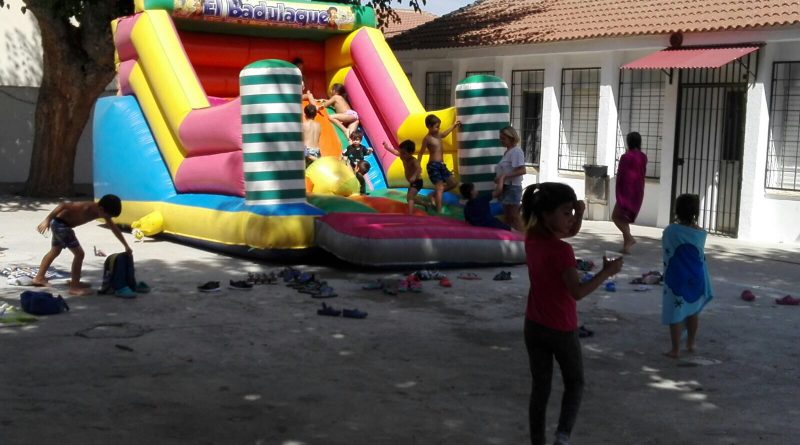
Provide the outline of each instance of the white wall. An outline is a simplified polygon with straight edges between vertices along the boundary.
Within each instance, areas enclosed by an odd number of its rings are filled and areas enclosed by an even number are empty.
[[[560,117],[561,69],[602,67],[597,143],[598,164],[609,166],[609,173],[613,175],[616,126],[619,66],[623,64],[668,46],[668,36],[664,35],[513,46],[434,49],[396,52],[397,57],[406,70],[414,72],[414,87],[420,97],[424,96],[426,71],[446,70],[448,66],[456,67],[454,84],[464,72],[492,69],[511,86],[511,70],[545,69],[544,80],[541,162],[536,174],[526,175],[524,184],[548,181],[560,181],[571,185],[581,198],[584,193],[583,174],[559,171],[557,166]],[[761,42],[768,43],[759,51],[759,69],[756,83],[748,93],[748,102],[739,224],[739,237],[744,239],[800,242],[800,192],[779,192],[764,189],[764,181],[769,131],[769,91],[773,61],[800,61],[800,25],[771,29],[684,35],[684,45],[723,44]],[[648,179],[645,188],[645,199],[637,223],[662,227],[668,225],[670,214],[678,89],[677,72],[672,83],[665,86],[660,179]],[[610,191],[610,206],[614,205],[612,177]]]
[[[41,81],[42,69],[42,57],[41,40],[36,20],[30,12],[22,14],[19,8],[20,2],[11,2],[15,5],[8,8],[0,8],[0,33],[2,44],[0,48],[0,86],[17,86],[38,87]]]
[[[0,183],[21,183],[27,181],[32,148],[35,111],[38,89],[41,82],[42,68],[42,56],[41,41],[37,23],[31,12],[22,14],[18,6],[20,2],[13,2],[17,5],[10,8],[0,8],[0,33],[3,43],[0,47]],[[76,184],[92,184],[91,118],[81,137],[76,155],[74,180]]]

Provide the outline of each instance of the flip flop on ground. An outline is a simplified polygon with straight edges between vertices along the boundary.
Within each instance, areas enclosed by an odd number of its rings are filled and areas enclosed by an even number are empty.
[[[797,298],[790,295],[787,295],[783,297],[775,300],[776,304],[783,305],[791,305],[793,306],[800,305],[800,298]]]
[[[482,278],[475,273],[473,272],[465,272],[467,273],[462,273],[457,276],[457,278],[465,280],[481,280]]]
[[[322,309],[318,309],[317,312],[318,315],[327,316],[332,316],[337,317],[342,314],[342,310],[337,310],[332,307],[327,305],[324,303],[322,303]]]
[[[755,301],[756,297],[751,290],[745,290],[741,292],[740,298],[745,301],[750,302]]]
[[[363,319],[367,317],[368,313],[354,308],[355,309],[343,309],[342,312],[342,316],[346,318],[350,318]]]

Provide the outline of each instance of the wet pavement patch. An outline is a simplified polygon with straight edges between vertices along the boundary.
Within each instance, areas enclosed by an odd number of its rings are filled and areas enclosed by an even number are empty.
[[[117,338],[134,338],[139,337],[152,331],[152,329],[137,324],[121,322],[123,323],[101,323],[85,329],[76,332],[75,335],[80,337],[92,339]]]

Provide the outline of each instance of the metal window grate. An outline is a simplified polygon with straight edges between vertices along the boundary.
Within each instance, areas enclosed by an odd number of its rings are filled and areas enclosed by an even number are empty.
[[[800,191],[800,62],[775,62],[773,68],[770,107],[770,138],[767,157],[765,187],[771,189],[794,191]]]
[[[452,78],[452,73],[448,71],[446,72],[426,72],[425,106],[426,110],[431,111],[447,108],[452,106],[451,100]]]
[[[583,165],[596,163],[597,121],[599,104],[600,68],[584,68],[582,69],[562,69],[561,89],[561,128],[559,141],[558,166],[560,170],[575,171],[583,171]]]
[[[465,73],[465,77],[469,77],[475,75],[495,75],[495,71],[491,70],[487,70],[485,71],[468,71]]]
[[[521,147],[525,154],[525,160],[527,164],[538,165],[540,161],[541,145],[541,134],[543,91],[544,70],[514,70],[512,74],[511,109],[511,117],[512,125],[520,131]]]
[[[616,164],[626,151],[625,136],[632,131],[638,132],[642,137],[642,151],[647,155],[648,161],[646,172],[646,176],[652,178],[659,178],[660,174],[662,147],[663,142],[662,137],[664,93],[666,75],[661,70],[628,70],[620,70],[618,128],[616,147]]]

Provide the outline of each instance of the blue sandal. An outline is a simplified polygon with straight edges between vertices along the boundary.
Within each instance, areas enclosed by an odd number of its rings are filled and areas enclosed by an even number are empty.
[[[368,313],[357,309],[343,309],[342,312],[343,317],[348,318],[363,319],[367,317]]]
[[[322,309],[317,310],[317,314],[319,315],[326,316],[335,316],[337,317],[342,314],[342,310],[337,310],[332,307],[327,305],[324,303],[322,303]]]

